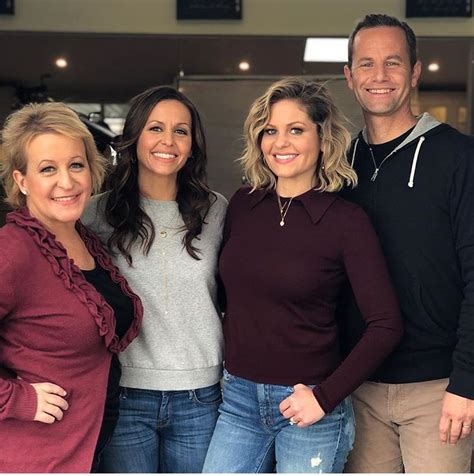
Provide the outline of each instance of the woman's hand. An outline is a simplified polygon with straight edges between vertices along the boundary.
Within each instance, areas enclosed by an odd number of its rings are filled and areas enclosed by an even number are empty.
[[[294,393],[280,403],[279,407],[280,411],[284,417],[289,419],[291,424],[296,425],[301,428],[311,425],[322,419],[325,415],[325,414],[318,402],[311,388],[302,384],[298,384],[294,386]]]
[[[33,421],[37,421],[49,424],[62,420],[64,413],[62,413],[68,409],[68,402],[62,397],[66,396],[66,391],[59,386],[52,383],[44,382],[46,383],[41,383],[31,384],[35,389],[37,396],[37,410]]]

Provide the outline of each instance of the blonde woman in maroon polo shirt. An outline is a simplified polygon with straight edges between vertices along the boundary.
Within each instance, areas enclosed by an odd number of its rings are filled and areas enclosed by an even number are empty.
[[[350,138],[326,88],[317,82],[289,77],[274,84],[252,106],[245,124],[246,148],[241,160],[251,186],[240,189],[230,201],[224,233],[224,245],[220,260],[220,272],[226,290],[227,306],[224,323],[226,353],[223,402],[220,408],[220,415],[205,463],[204,472],[270,472],[276,467],[277,472],[342,472],[354,438],[354,418],[349,395],[373,372],[399,341],[402,331],[398,307],[378,241],[366,214],[357,206],[344,201],[335,194],[346,183],[356,186],[357,178],[345,156]],[[344,360],[340,354],[335,309],[339,292],[346,283],[351,285],[366,322],[366,332],[351,353]]]
[[[9,202],[16,210],[7,215],[7,223],[0,231],[0,368],[10,371],[11,376],[0,375],[0,472],[13,473],[90,472],[95,452],[104,447],[113,430],[115,409],[113,396],[118,387],[115,375],[119,368],[109,373],[113,354],[125,349],[136,335],[143,311],[140,300],[130,289],[95,236],[78,221],[93,191],[99,189],[105,168],[91,135],[74,112],[62,103],[28,105],[9,116],[2,132],[2,177]]]

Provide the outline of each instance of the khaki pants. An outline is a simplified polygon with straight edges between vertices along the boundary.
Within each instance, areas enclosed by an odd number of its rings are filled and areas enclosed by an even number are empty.
[[[459,441],[456,445],[442,445],[439,440],[438,427],[444,393],[448,383],[448,378],[426,382],[403,384],[388,384],[368,382],[361,385],[352,395],[353,404],[356,418],[356,434],[354,447],[349,457],[345,472],[352,473],[394,473],[398,472],[417,473],[421,472],[428,473],[465,473],[471,470],[472,436]]]

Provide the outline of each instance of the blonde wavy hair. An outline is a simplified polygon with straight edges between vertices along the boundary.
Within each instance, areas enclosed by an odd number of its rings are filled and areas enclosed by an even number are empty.
[[[87,159],[91,173],[93,193],[99,192],[105,175],[105,160],[100,154],[97,149],[92,135],[75,112],[64,104],[59,102],[30,104],[13,113],[6,119],[4,128],[1,133],[0,154],[0,176],[4,185],[6,196],[6,201],[14,208],[26,207],[26,198],[21,192],[13,177],[13,172],[18,169],[24,176],[27,170],[28,160],[26,152],[29,144],[36,137],[43,134],[53,133],[63,135],[73,139],[79,139],[84,143]]]
[[[320,159],[317,165],[316,172],[317,185],[315,191],[337,192],[346,184],[353,187],[357,185],[357,175],[348,162],[346,154],[350,144],[351,137],[345,126],[347,121],[335,105],[331,96],[326,86],[315,81],[296,77],[289,77],[281,80],[271,85],[265,93],[253,102],[244,126],[244,133],[246,144],[243,155],[238,159],[243,166],[245,175],[251,186],[253,191],[261,188],[276,188],[276,177],[265,162],[261,147],[261,143],[263,132],[269,121],[272,105],[281,100],[286,99],[296,100],[303,106],[309,117],[318,127],[318,131],[321,142],[321,148]]]

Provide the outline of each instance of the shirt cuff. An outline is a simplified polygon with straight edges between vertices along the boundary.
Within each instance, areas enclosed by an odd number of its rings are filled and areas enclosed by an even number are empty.
[[[18,380],[12,380],[13,390],[8,403],[9,410],[5,413],[7,417],[25,421],[33,421],[37,410],[37,395],[33,386],[26,382],[16,379]]]
[[[448,386],[446,391],[468,399],[474,400],[474,376],[472,373],[459,368],[454,368],[451,373]]]

